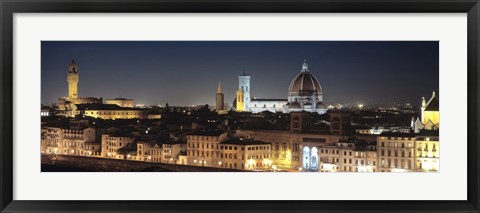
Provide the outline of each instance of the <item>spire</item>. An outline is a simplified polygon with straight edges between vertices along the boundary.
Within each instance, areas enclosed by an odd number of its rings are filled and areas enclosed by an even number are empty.
[[[425,97],[422,97],[422,104],[421,104],[424,109],[426,106],[426,102]]]
[[[306,59],[304,59],[304,62],[302,66],[302,72],[308,72],[308,64],[306,63]]]
[[[217,91],[217,95],[219,93],[222,93],[221,82],[219,82]]]
[[[435,90],[433,90],[432,97],[435,97],[436,95]]]

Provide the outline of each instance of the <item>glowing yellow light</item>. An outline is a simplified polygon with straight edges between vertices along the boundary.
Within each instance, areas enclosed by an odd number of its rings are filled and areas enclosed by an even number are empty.
[[[220,165],[222,165],[222,162],[217,163]]]
[[[364,106],[363,104],[360,104],[359,103],[358,108],[362,109]]]
[[[251,165],[253,165],[255,162],[255,160],[251,159],[247,162]]]

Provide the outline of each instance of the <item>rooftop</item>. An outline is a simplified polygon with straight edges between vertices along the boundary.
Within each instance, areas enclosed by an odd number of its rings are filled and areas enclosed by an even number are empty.
[[[416,135],[417,134],[411,133],[407,133],[391,132],[383,132],[378,136],[387,137],[415,137]]]
[[[230,139],[222,142],[219,144],[224,144],[241,145],[263,145],[270,144],[270,143],[262,141],[256,140],[246,139],[242,139],[236,138],[234,139]]]
[[[132,108],[128,108],[119,106],[115,104],[75,104],[75,105],[77,108],[77,110],[142,110],[144,109]]]
[[[251,102],[252,101],[282,101],[286,102],[289,100],[287,99],[272,99],[258,98],[252,98]]]
[[[221,130],[200,130],[198,131],[192,132],[186,135],[191,135],[208,136],[219,136],[225,133],[225,131]]]

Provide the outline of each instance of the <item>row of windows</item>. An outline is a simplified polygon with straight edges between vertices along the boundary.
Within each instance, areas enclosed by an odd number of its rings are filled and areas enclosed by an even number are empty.
[[[385,149],[382,149],[380,155],[381,156],[387,156],[391,157],[389,156],[396,157],[406,157],[406,153],[405,151],[401,151],[400,154],[398,150],[394,150],[392,156],[392,150],[387,150],[387,152],[385,152]],[[410,150],[408,153],[408,157],[412,157],[412,153]],[[401,156],[398,155],[402,154],[401,155]],[[386,153],[387,155],[384,154]]]
[[[187,139],[192,140],[203,140],[203,141],[207,140],[211,141],[215,141],[217,137],[207,136],[188,136]]]
[[[93,112],[86,111],[85,114],[87,115],[91,114],[89,115],[96,115],[94,114],[99,115],[140,115],[140,113],[138,112],[101,112],[97,111],[95,112],[91,111]]]
[[[62,129],[63,134],[64,133],[79,134],[83,134],[83,130],[74,130],[66,129]]]
[[[354,172],[352,171],[359,172],[359,168],[356,166],[349,167],[345,166],[343,167],[343,171],[350,172]],[[376,172],[376,169],[374,168],[373,167],[372,172]],[[323,165],[322,168],[323,170]]]
[[[381,159],[381,166],[386,167],[401,168],[408,169],[413,168],[412,161],[410,160],[406,161],[402,159],[403,160],[393,159],[394,160],[388,159]]]
[[[117,146],[117,142],[107,142],[107,146]],[[121,146],[126,145],[129,143],[124,143],[120,142],[119,141],[118,146],[123,147]]]
[[[426,142],[423,147],[424,147],[424,149],[428,150],[429,146],[428,142],[427,144]],[[422,143],[418,143],[418,147],[420,150],[423,144]],[[433,142],[432,147],[435,151],[436,147],[436,144],[434,143]]]
[[[412,139],[413,138],[405,137],[388,137],[388,140],[406,140],[411,141]]]
[[[394,148],[399,148],[399,144],[400,146],[400,148],[406,148],[405,146],[407,145],[408,148],[413,148],[413,146],[412,142],[409,142],[408,144],[401,142],[402,143],[396,142],[394,142],[393,145]],[[392,142],[387,142],[387,147],[392,147]],[[385,147],[385,142],[381,142],[381,147]]]

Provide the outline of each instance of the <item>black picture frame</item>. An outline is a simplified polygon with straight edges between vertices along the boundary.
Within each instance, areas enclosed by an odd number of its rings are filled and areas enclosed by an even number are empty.
[[[478,0],[336,0],[231,0],[227,1],[213,0],[93,0],[86,1],[49,0],[0,0],[1,14],[1,55],[0,59],[1,71],[1,89],[0,152],[1,175],[0,186],[0,212],[190,212],[194,211],[203,212],[315,212],[319,211],[352,212],[388,212],[479,212],[479,134],[478,127],[479,115],[478,111],[479,83],[479,23],[480,6]],[[250,12],[287,13],[300,12],[319,13],[326,12],[340,13],[338,12],[359,13],[370,12],[377,13],[468,13],[468,159],[468,197],[466,201],[306,201],[19,201],[13,200],[13,160],[12,156],[13,138],[13,122],[20,122],[13,120],[13,51],[13,13],[89,13],[146,12],[179,13],[192,12],[196,13],[209,12],[216,13],[220,12],[243,13]]]

